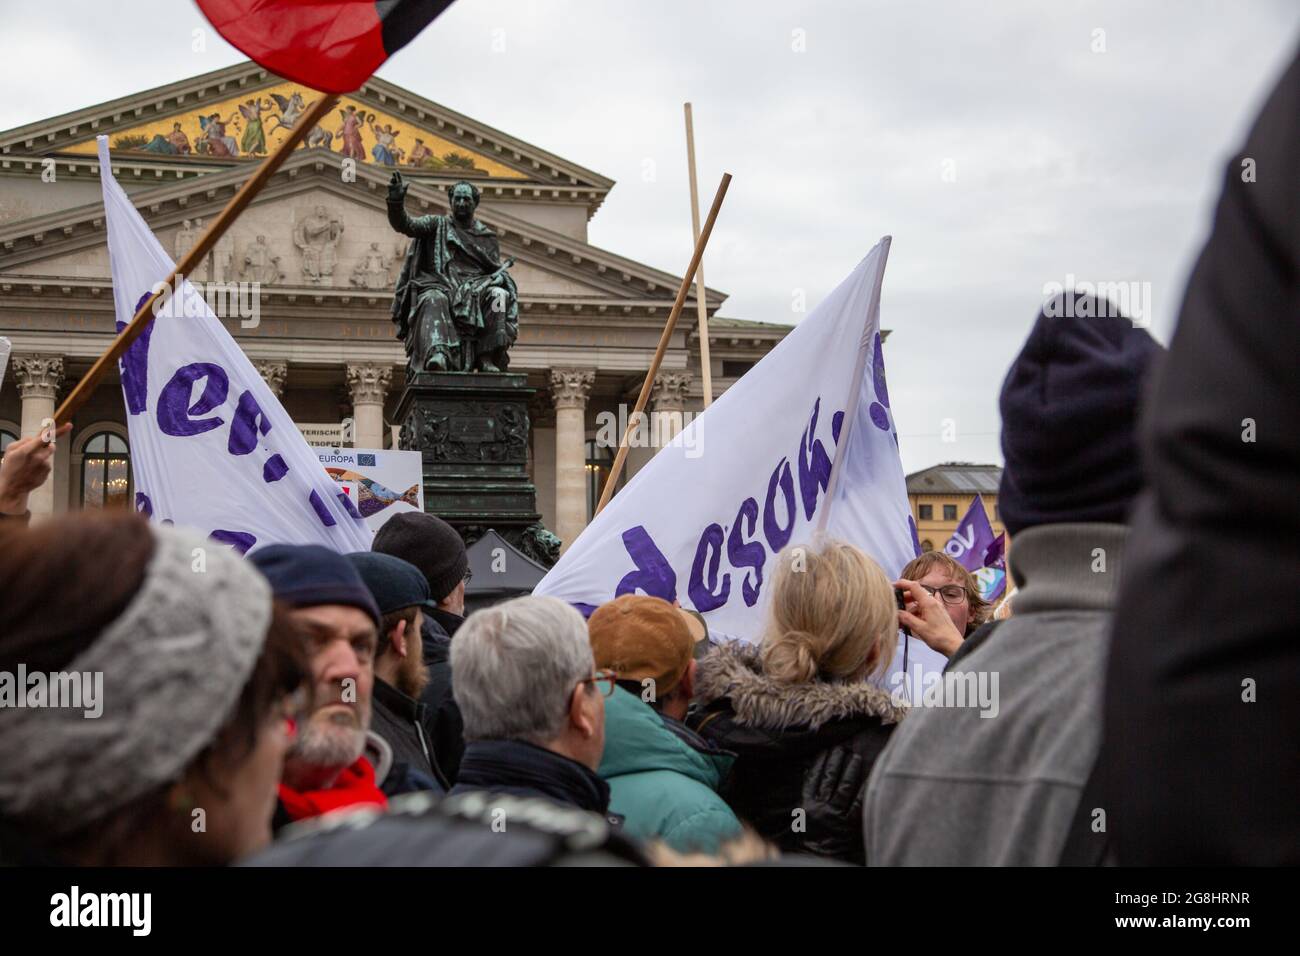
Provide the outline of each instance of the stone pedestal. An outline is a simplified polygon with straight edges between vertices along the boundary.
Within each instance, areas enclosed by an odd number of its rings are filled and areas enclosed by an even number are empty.
[[[549,567],[558,557],[559,542],[541,525],[536,506],[536,490],[527,473],[529,430],[528,403],[535,390],[527,386],[527,375],[506,373],[421,372],[409,377],[395,415],[400,427],[399,448],[422,452],[425,510],[446,520],[456,528],[469,545],[491,527],[526,554]]]

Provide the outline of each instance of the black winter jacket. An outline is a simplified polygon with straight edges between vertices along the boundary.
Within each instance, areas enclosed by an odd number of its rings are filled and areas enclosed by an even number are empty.
[[[424,612],[421,636],[424,659],[429,681],[420,698],[425,707],[425,734],[434,758],[443,776],[450,785],[455,783],[464,748],[462,717],[453,697],[451,668],[449,656],[452,636],[465,619],[440,609]]]
[[[602,815],[610,825],[620,826],[622,818],[608,812],[610,789],[607,783],[592,770],[570,758],[523,741],[511,740],[475,740],[465,750],[459,781],[450,793],[455,796],[476,792],[549,800],[558,804]]]
[[[868,774],[906,708],[894,704],[886,690],[864,682],[788,685],[763,675],[757,649],[738,643],[716,646],[699,662],[696,679],[696,705],[686,722],[716,747],[734,752],[738,757],[720,793],[740,818],[786,852],[802,852],[858,864],[863,864],[862,803]]]
[[[425,705],[377,677],[373,686],[371,730],[387,741],[393,751],[393,768],[390,772],[389,777],[418,781],[424,778],[442,793],[451,788],[427,742],[425,725],[427,721]],[[405,791],[391,791],[385,787],[386,794]],[[410,789],[423,789],[417,784]]]
[[[1293,599],[1300,562],[1300,510],[1294,501],[1300,465],[1300,140],[1300,56],[1272,92],[1244,146],[1229,160],[1212,232],[1193,271],[1167,357],[1155,371],[1142,416],[1141,439],[1148,486],[1133,514],[1109,657],[1100,770],[1121,865],[1296,865],[1300,860],[1300,646],[1296,638]]]
[[[287,827],[272,846],[241,864],[254,867],[319,866],[646,866],[649,862],[637,845],[597,815],[559,806],[552,801],[503,796],[486,803],[478,794],[441,798],[429,792],[398,797],[390,801],[387,813],[360,812],[319,817]],[[496,825],[500,810],[507,812],[509,823],[503,832]]]

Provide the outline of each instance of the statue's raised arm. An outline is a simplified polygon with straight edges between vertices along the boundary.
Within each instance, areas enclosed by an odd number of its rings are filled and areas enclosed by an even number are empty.
[[[409,185],[403,178],[400,173],[395,171],[390,179],[387,197],[387,206],[389,223],[395,231],[408,236],[424,235],[425,230],[420,230],[418,222],[407,213],[405,207],[405,198]]]

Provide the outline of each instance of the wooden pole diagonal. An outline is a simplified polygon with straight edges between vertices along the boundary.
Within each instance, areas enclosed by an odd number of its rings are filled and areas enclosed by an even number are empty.
[[[188,275],[195,266],[199,265],[230,226],[308,133],[325,118],[337,102],[336,96],[322,94],[321,99],[296,122],[286,138],[260,165],[198,239],[195,244],[163,281],[159,291],[143,302],[130,322],[73,388],[55,413],[56,427],[68,422],[89,396],[105,373],[114,365],[154,318],[152,311],[154,302],[165,288],[170,290],[178,275]]]
[[[705,278],[702,261],[697,274],[697,318],[702,376],[703,405],[706,410],[712,403],[712,374]],[[700,221],[694,144],[692,104],[684,103],[693,240],[698,242],[700,235]]]
[[[695,244],[694,252],[680,286],[634,409],[628,419],[628,424],[620,442],[619,448],[596,510],[596,514],[600,513],[611,498],[626,458],[631,434],[637,427],[668,345],[711,234],[715,222],[732,177],[729,173],[724,173],[703,228]]]

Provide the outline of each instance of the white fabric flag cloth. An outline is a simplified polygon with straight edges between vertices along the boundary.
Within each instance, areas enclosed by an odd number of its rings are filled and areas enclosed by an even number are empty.
[[[891,238],[884,237],[833,292],[772,351],[650,460],[578,537],[533,592],[555,596],[587,609],[631,591],[652,594],[702,612],[712,634],[758,642],[776,555],[786,544],[808,542],[819,529],[857,546],[874,558],[893,579],[918,550],[886,387],[879,326],[879,296]],[[941,670],[946,660],[914,638],[905,641],[900,633],[899,651],[882,680],[889,689],[898,688],[905,654],[912,675]]]
[[[191,527],[243,553],[271,543],[320,544],[343,553],[370,549],[373,534],[340,487],[333,481],[268,386],[198,292],[186,281],[119,361],[131,445],[136,508],[156,521]],[[169,275],[174,265],[112,174],[106,136],[97,137],[118,331],[129,322],[144,297]]]

